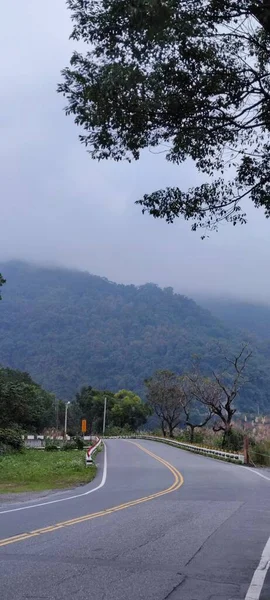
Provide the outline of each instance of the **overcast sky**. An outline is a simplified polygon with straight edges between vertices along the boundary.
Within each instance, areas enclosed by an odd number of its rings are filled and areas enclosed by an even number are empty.
[[[1,81],[0,112],[1,135],[0,146],[1,209],[0,214],[0,260],[17,258],[77,267],[119,282],[143,283],[147,281],[173,286],[177,291],[191,295],[200,292],[240,296],[270,302],[269,261],[270,257],[269,234],[270,222],[265,219],[261,210],[249,209],[249,223],[246,227],[222,225],[218,234],[212,233],[210,239],[201,242],[200,234],[191,233],[189,224],[179,220],[173,226],[141,215],[140,208],[133,203],[144,193],[172,184],[186,188],[200,180],[191,162],[179,167],[167,164],[163,156],[145,152],[139,161],[131,165],[108,162],[98,163],[92,160],[78,140],[79,131],[71,117],[66,117],[63,111],[65,100],[56,91],[61,69],[67,65],[74,45],[68,38],[71,31],[70,15],[63,0],[10,0],[1,7],[0,40]]]

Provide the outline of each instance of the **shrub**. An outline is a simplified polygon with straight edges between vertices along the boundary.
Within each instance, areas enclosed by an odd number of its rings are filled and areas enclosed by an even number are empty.
[[[194,430],[194,435],[192,443],[196,445],[204,445],[206,444],[205,435],[205,430],[201,428],[198,428]],[[187,427],[186,429],[177,431],[175,436],[177,440],[187,443],[190,443],[190,439],[191,433],[189,428]]]
[[[224,449],[228,450],[229,451],[239,452],[239,451],[243,450],[244,442],[244,434],[243,430],[239,429],[233,427],[227,439],[226,447]]]
[[[83,450],[84,448],[84,441],[82,437],[78,436],[77,435],[74,439],[74,441],[76,444],[77,449],[79,450]]]
[[[22,451],[24,447],[24,443],[22,437],[22,432],[17,429],[0,429],[0,454],[4,454],[8,452],[12,452],[13,451],[18,452]]]
[[[132,432],[128,425],[123,428],[115,426],[111,426],[113,427],[108,428],[105,433],[106,436],[127,436],[132,435]]]
[[[266,441],[264,442],[256,442],[250,445],[250,458],[252,462],[256,465],[266,466],[270,466],[270,441]]]
[[[73,440],[66,441],[63,445],[61,449],[64,451],[68,451],[77,449],[78,447],[76,441],[77,440],[71,439]]]
[[[58,451],[58,447],[55,441],[48,439],[46,439],[45,446],[45,450],[48,451]]]

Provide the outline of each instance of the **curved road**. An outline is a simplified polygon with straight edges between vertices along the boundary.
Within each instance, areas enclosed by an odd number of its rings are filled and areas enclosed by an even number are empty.
[[[106,444],[108,453],[99,455],[100,466],[97,478],[89,485],[72,491],[54,494],[34,502],[0,505],[0,600],[61,600],[67,598],[74,600],[230,600],[270,600],[270,577],[268,571],[261,594],[262,572],[266,573],[268,565],[268,554],[264,555],[260,573],[256,571],[270,534],[270,479],[258,476],[252,470],[192,454],[172,447],[149,441],[110,440]],[[255,571],[254,584],[250,585]]]

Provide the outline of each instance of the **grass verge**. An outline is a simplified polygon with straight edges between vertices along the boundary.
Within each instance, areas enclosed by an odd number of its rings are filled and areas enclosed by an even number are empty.
[[[85,451],[72,450],[68,452],[51,452],[29,449],[22,453],[12,454],[0,457],[0,494],[47,490],[67,488],[82,484],[86,484],[94,479],[97,470],[95,465],[85,466]]]

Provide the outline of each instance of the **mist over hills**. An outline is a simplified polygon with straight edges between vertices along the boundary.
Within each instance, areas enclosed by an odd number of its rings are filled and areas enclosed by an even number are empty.
[[[236,327],[244,331],[250,332],[259,338],[266,339],[264,340],[270,339],[270,305],[228,298],[212,297],[204,297],[198,296],[198,301],[200,305],[209,310],[217,318],[221,320],[230,327]]]
[[[183,295],[175,294],[172,288],[161,288],[151,283],[140,286],[117,284],[89,273],[61,268],[43,267],[16,261],[0,264],[0,270],[8,281],[2,289],[3,299],[0,304],[0,364],[29,372],[37,382],[63,399],[72,397],[81,386],[86,384],[98,388],[115,390],[126,388],[144,394],[144,379],[158,369],[169,369],[179,373],[190,369],[193,354],[201,356],[206,369],[218,366],[214,348],[219,344],[225,349],[233,350],[245,340],[251,342],[254,351],[250,372],[250,381],[241,394],[238,403],[240,410],[251,412],[270,412],[270,378],[268,372],[268,361],[270,357],[270,335],[265,332],[270,325],[267,311],[261,313],[261,328],[264,320],[268,322],[262,336],[259,324],[255,336],[252,327],[249,331],[243,324],[248,324],[248,315],[237,318],[236,312],[220,305],[215,307],[215,300],[210,311]]]

